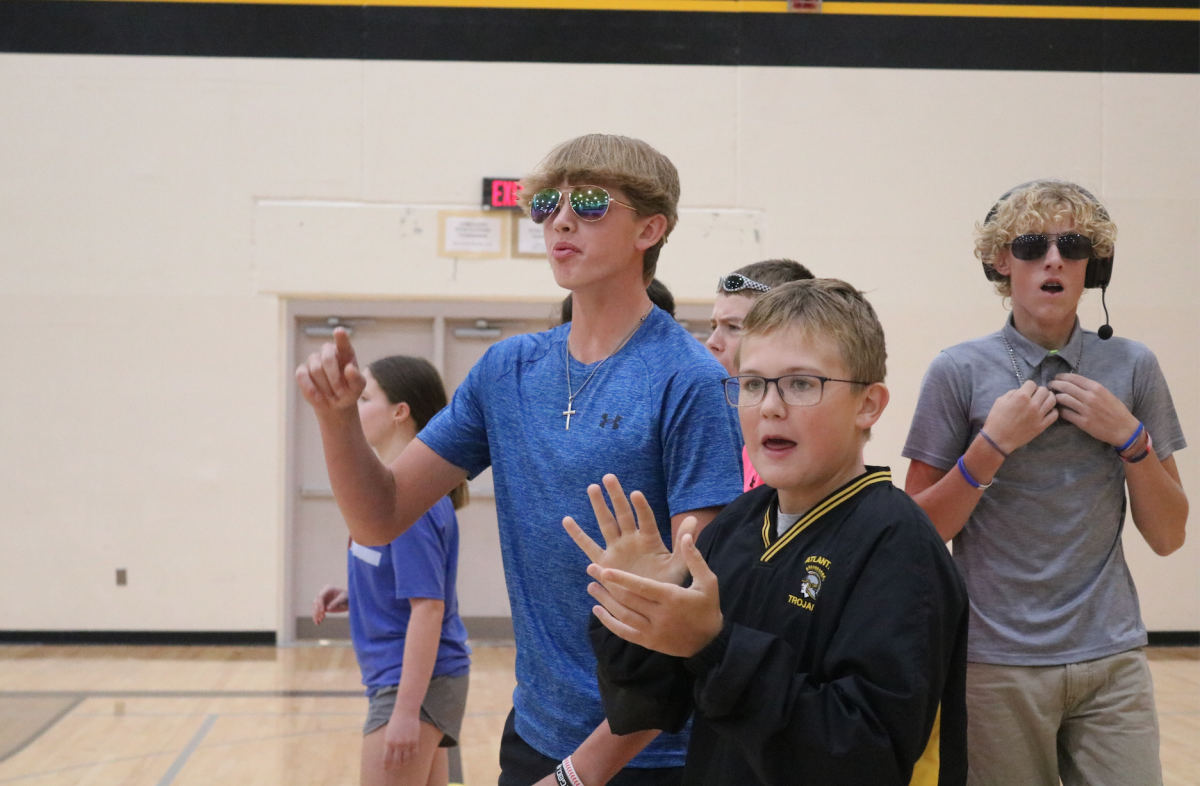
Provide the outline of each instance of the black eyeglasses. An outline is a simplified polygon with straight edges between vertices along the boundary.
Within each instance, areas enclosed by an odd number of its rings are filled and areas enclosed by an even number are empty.
[[[775,384],[779,395],[786,404],[796,406],[814,406],[822,401],[824,385],[828,382],[839,382],[860,385],[867,385],[872,383],[850,380],[836,379],[813,375],[787,375],[775,378],[767,378],[749,375],[724,378],[722,381],[727,402],[733,407],[749,407],[761,404],[771,383]]]
[[[1061,257],[1065,259],[1078,260],[1091,258],[1093,248],[1092,241],[1085,236],[1075,233],[1058,235],[1034,234],[1021,235],[1009,243],[1013,256],[1017,259],[1025,261],[1035,261],[1044,258],[1049,250],[1050,243],[1055,242]]]
[[[719,287],[724,291],[730,293],[735,293],[745,289],[749,289],[762,292],[767,292],[771,290],[771,287],[751,279],[740,274],[735,273],[724,276],[719,279]]]

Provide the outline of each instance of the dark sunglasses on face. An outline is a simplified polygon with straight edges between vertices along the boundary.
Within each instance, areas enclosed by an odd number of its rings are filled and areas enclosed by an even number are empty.
[[[1021,235],[1009,243],[1014,258],[1025,261],[1037,261],[1047,255],[1051,241],[1055,242],[1060,256],[1065,259],[1078,260],[1088,259],[1092,254],[1092,243],[1090,239],[1077,233],[1056,235],[1032,234]]]
[[[581,185],[564,188],[545,188],[535,193],[530,202],[530,218],[539,225],[556,213],[561,205],[565,193],[572,211],[582,220],[591,222],[598,221],[607,213],[610,204],[615,203],[636,211],[633,206],[612,198],[608,191],[601,187],[592,185]]]
[[[766,292],[770,291],[771,287],[751,279],[743,275],[734,273],[724,276],[719,279],[719,286],[724,292],[731,293],[735,293],[745,289],[749,289],[762,292]]]

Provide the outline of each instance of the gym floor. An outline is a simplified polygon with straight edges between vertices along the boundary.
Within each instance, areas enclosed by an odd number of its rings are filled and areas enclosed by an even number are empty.
[[[358,783],[358,757],[365,706],[353,651],[343,643],[322,646],[284,647],[119,647],[0,646],[0,783],[34,786],[195,786],[227,783],[242,786],[353,786]],[[1166,786],[1200,786],[1200,648],[1150,648],[1148,652],[1153,673],[1162,733],[1162,758]],[[464,778],[468,786],[494,784],[498,776],[497,750],[514,683],[512,646],[476,645],[462,743]]]

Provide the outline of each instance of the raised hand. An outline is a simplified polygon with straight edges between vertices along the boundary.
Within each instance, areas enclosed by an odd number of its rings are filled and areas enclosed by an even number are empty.
[[[342,613],[348,611],[348,593],[346,589],[331,586],[327,586],[319,592],[312,605],[312,618],[315,624],[321,624],[327,613]]]
[[[1052,391],[1045,387],[1037,387],[1033,381],[1026,381],[1020,388],[1007,392],[995,401],[982,428],[1005,452],[1009,453],[1029,443],[1053,423],[1059,416],[1056,399]]]
[[[602,624],[616,635],[635,644],[672,656],[691,658],[719,635],[723,625],[719,599],[718,580],[696,548],[691,533],[681,535],[679,549],[693,578],[689,588],[649,579],[619,570],[590,565],[587,573],[598,582],[589,585],[588,592],[601,604],[592,610]]]
[[[603,549],[568,516],[563,521],[563,526],[575,542],[594,564],[604,568],[615,568],[625,572],[657,581],[681,584],[687,577],[687,566],[680,555],[667,549],[659,532],[653,511],[642,493],[636,490],[627,498],[616,476],[608,473],[601,479],[612,503],[612,511],[605,502],[604,493],[598,484],[588,486],[588,495],[606,545]],[[695,532],[696,519],[689,517],[680,525],[679,534]]]
[[[323,344],[321,351],[310,355],[307,361],[296,369],[296,379],[303,396],[319,415],[356,408],[358,398],[366,387],[366,381],[357,364],[356,356],[345,329],[339,327],[334,330],[334,342]]]
[[[1139,422],[1119,399],[1099,383],[1077,374],[1058,374],[1049,385],[1060,408],[1062,417],[1098,440],[1117,446],[1124,444],[1133,434]]]

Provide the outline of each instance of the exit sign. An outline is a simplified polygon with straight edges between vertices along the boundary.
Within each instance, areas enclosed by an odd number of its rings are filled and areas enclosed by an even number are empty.
[[[518,196],[522,188],[518,179],[483,178],[482,205],[484,209],[495,210],[519,210]]]

